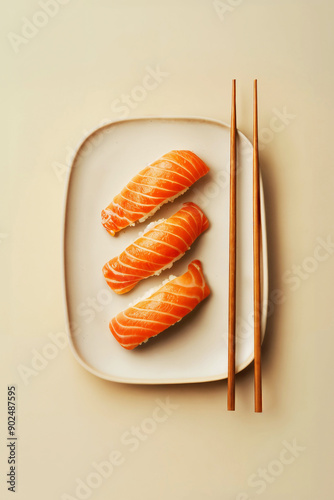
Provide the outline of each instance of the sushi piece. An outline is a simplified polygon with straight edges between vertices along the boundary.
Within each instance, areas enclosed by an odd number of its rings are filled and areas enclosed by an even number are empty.
[[[163,219],[146,232],[120,254],[104,265],[103,272],[105,279],[112,290],[119,294],[123,294],[131,290],[141,280],[154,275],[159,275],[163,270],[171,267],[176,260],[180,259],[199,235],[208,228],[209,222],[200,208],[192,202],[184,203],[180,210],[166,220]]]
[[[196,259],[189,264],[187,272],[167,282],[149,297],[136,303],[117,315],[111,320],[109,325],[111,332],[122,347],[129,350],[133,349],[150,338],[157,335],[179,321],[190,312],[203,300],[210,294],[210,290],[205,281],[200,261]]]
[[[136,221],[142,222],[155,213],[163,204],[173,200],[185,192],[195,182],[210,170],[206,165],[197,155],[190,151],[180,150],[175,150],[166,154],[143,169],[133,178],[101,213],[102,223],[106,230],[113,236],[122,229],[130,225],[134,225]]]

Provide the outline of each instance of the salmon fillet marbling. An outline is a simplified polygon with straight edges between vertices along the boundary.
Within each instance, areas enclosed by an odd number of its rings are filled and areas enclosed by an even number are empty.
[[[180,276],[173,279],[162,286],[149,297],[138,302],[124,311],[116,315],[110,322],[109,326],[111,333],[124,349],[132,350],[140,344],[157,335],[165,330],[179,321],[189,313],[203,300],[211,293],[209,287],[206,283],[203,273],[201,264],[199,260],[194,260],[189,264],[187,272]]]
[[[123,294],[133,289],[140,280],[159,274],[165,269],[171,267],[176,260],[180,259],[199,235],[208,228],[209,222],[202,210],[193,202],[184,203],[181,209],[168,219],[160,221],[125,249],[119,256],[115,257],[105,264],[103,268],[103,273],[107,283],[113,291],[119,294]]]
[[[133,178],[101,213],[102,223],[106,230],[113,236],[119,231],[128,226],[138,221],[142,222],[153,214],[165,203],[173,200],[178,196],[182,194],[195,182],[207,173],[209,169],[205,163],[193,152],[185,150],[173,150],[166,154],[143,169]]]

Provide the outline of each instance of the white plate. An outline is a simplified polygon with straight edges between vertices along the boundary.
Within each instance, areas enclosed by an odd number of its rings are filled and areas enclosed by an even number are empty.
[[[76,358],[86,369],[104,379],[129,383],[157,384],[201,382],[227,378],[228,271],[229,177],[229,127],[218,121],[196,118],[143,118],[115,122],[99,129],[89,136],[78,149],[69,174],[64,219],[64,290],[70,343]],[[169,216],[178,210],[184,201],[193,201],[199,204],[209,219],[211,226],[193,245],[183,258],[159,276],[146,279],[127,294],[119,296],[110,290],[103,278],[102,267],[109,259],[118,254],[153,220]],[[211,171],[184,195],[163,207],[148,221],[122,231],[117,237],[111,237],[101,225],[100,212],[133,176],[146,165],[172,149],[189,149],[205,160]],[[187,270],[188,263],[194,259],[201,259],[206,278],[212,292],[190,315],[149,342],[131,351],[123,349],[110,333],[108,325],[111,318],[143,294],[146,290],[159,284],[170,274],[180,275]],[[244,369],[254,359],[252,318],[253,298],[252,193],[252,144],[239,132],[238,136],[237,217],[237,318],[236,371]],[[264,204],[261,190],[263,295],[262,333],[265,329],[268,277]]]

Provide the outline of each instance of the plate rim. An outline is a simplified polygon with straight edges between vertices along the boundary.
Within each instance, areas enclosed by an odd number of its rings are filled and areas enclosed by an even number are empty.
[[[206,377],[174,378],[155,379],[139,378],[129,378],[114,376],[101,371],[88,364],[79,354],[74,343],[69,319],[68,302],[67,298],[68,294],[66,282],[65,243],[67,207],[69,195],[69,189],[73,167],[79,155],[80,151],[91,137],[102,130],[112,126],[129,122],[152,121],[179,121],[204,122],[209,124],[213,124],[230,129],[230,125],[225,122],[220,120],[197,116],[145,116],[130,118],[119,120],[112,120],[91,130],[77,145],[66,175],[63,201],[62,222],[61,252],[62,278],[62,289],[65,317],[65,330],[69,341],[69,345],[72,353],[81,366],[94,375],[102,379],[119,383],[138,385],[168,385],[200,383],[208,382],[227,379],[227,372],[223,372],[216,375],[210,375]],[[261,324],[261,342],[263,342],[266,330],[268,297],[268,266],[267,243],[266,218],[262,175],[260,167],[260,201],[261,225],[262,285],[262,292],[261,301],[262,305]],[[240,372],[250,365],[254,358],[254,350],[242,364],[236,366],[236,373]],[[251,141],[238,128],[237,133],[241,136],[253,147]]]

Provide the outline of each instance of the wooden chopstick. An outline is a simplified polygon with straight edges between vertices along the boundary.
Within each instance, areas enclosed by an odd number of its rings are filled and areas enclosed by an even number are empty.
[[[236,82],[235,78],[232,82],[231,126],[230,133],[230,209],[229,232],[229,301],[228,332],[228,391],[227,410],[235,411],[235,328],[236,306]]]
[[[258,135],[258,113],[257,90],[257,80],[254,80],[253,111],[253,229],[254,279],[254,394],[255,412],[262,412],[262,394],[261,371],[261,299],[260,254],[261,223],[260,206],[260,193],[259,170]]]

